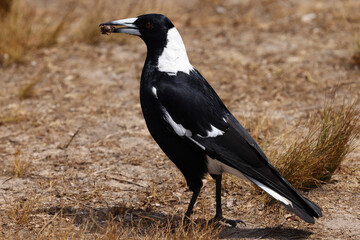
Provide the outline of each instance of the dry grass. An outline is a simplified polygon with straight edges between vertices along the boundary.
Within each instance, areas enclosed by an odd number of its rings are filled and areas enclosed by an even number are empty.
[[[356,38],[355,41],[356,48],[351,60],[352,64],[356,65],[360,67],[360,33],[359,33]]]
[[[12,168],[12,172],[11,170],[12,175],[16,176],[17,177],[21,177],[25,175],[28,171],[29,169],[30,163],[28,160],[24,160],[22,155],[21,154],[21,149],[18,147],[15,154],[14,153],[14,158]]]
[[[0,171],[0,239],[204,239],[221,238],[221,228],[206,226],[205,220],[215,216],[214,183],[206,180],[192,217],[194,221],[186,232],[183,227],[181,219],[191,195],[181,174],[150,138],[140,111],[138,100],[138,81],[146,50],[139,40],[123,35],[104,36],[99,34],[98,23],[105,21],[135,16],[147,12],[159,12],[170,16],[182,35],[192,62],[225,98],[226,102],[264,149],[270,151],[275,143],[268,144],[267,139],[293,128],[293,122],[299,122],[295,137],[286,138],[284,151],[273,152],[270,159],[278,160],[277,166],[287,178],[307,189],[328,180],[352,146],[346,143],[346,133],[353,125],[343,125],[349,120],[348,108],[330,108],[309,125],[303,124],[310,108],[322,104],[324,91],[340,84],[339,95],[347,99],[356,98],[359,87],[357,70],[347,65],[353,50],[349,48],[354,40],[341,25],[338,18],[331,18],[339,9],[324,1],[314,4],[310,1],[224,1],[212,0],[178,4],[173,1],[123,1],[105,0],[100,3],[93,1],[48,1],[8,0],[14,6],[1,15],[0,56],[2,63],[9,64],[16,62],[33,63],[2,67],[0,98],[0,165],[6,166],[6,171]],[[324,216],[312,226],[290,219],[283,228],[298,229],[313,232],[311,239],[331,238],[348,239],[359,231],[349,223],[357,223],[359,182],[358,151],[351,154],[353,161],[345,161],[336,177],[338,181],[311,192],[311,198],[324,209]],[[270,228],[270,236],[264,227],[276,226],[283,214],[274,207],[267,209],[254,196],[251,185],[231,176],[224,178],[223,205],[224,215],[232,219],[241,218],[248,224],[247,229],[232,229],[233,237],[259,239],[264,237],[290,239],[288,231],[275,233],[278,229]],[[300,21],[302,14],[316,13],[317,18],[307,23]],[[125,46],[110,42],[92,46],[100,40],[130,43]],[[314,161],[323,164],[323,172],[316,171]],[[357,27],[356,19],[352,17],[348,24]],[[304,168],[308,159],[313,169]],[[300,137],[308,126],[312,131]],[[297,174],[301,171],[308,171],[305,176]],[[348,141],[354,140],[355,129]],[[35,193],[33,200],[27,197]],[[330,159],[332,164],[322,162]],[[73,133],[81,127],[79,134]],[[49,26],[49,16],[53,23]]]
[[[249,132],[251,132],[252,137],[254,138],[257,143],[261,142],[265,139],[269,138],[270,137],[270,133],[273,129],[271,128],[274,128],[274,123],[272,123],[268,115],[261,115],[263,116],[253,118],[245,119],[242,121],[246,127],[247,127]]]
[[[13,0],[2,0],[0,3],[0,18],[2,18],[7,15],[10,11]]]
[[[1,61],[6,65],[17,62],[21,62],[26,54],[32,50],[42,47],[49,46],[55,44],[59,35],[65,24],[65,20],[66,16],[54,17],[56,18],[50,17],[48,13],[29,7],[21,0],[13,0],[7,14],[0,23],[0,28],[2,29],[2,33],[0,36],[0,45]]]
[[[144,219],[137,221],[139,222],[133,221],[134,227],[129,232],[129,228],[124,228],[112,225],[108,225],[107,229],[103,235],[103,236],[108,237],[109,233],[117,232],[117,234],[111,234],[108,239],[165,239],[169,240],[176,239],[217,239],[222,229],[220,226],[212,225],[207,225],[204,221],[203,223],[199,222],[197,223],[193,222],[185,227],[182,223],[182,221],[171,219],[164,220],[160,221],[155,219]],[[179,221],[179,225],[175,225],[173,224]],[[107,230],[110,229],[111,231]]]
[[[29,223],[32,217],[31,211],[32,212],[33,211],[33,207],[34,203],[32,200],[22,199],[21,200],[17,202],[12,204],[12,205],[7,211],[8,216],[11,221],[17,225],[17,227],[22,227]]]
[[[3,110],[0,114],[0,126],[2,125],[11,124],[15,124],[20,122],[25,121],[29,119],[27,112],[19,107],[17,107],[13,109]]]
[[[76,20],[75,26],[70,37],[73,40],[87,43],[92,44],[98,43],[100,40],[104,42],[104,35],[99,34],[99,26],[100,22],[116,20],[120,18],[135,17],[142,14],[152,12],[169,12],[170,7],[168,6],[172,4],[172,1],[166,3],[162,1],[157,0],[149,1],[142,0],[138,1],[123,1],[120,6],[114,4],[114,2],[110,0],[104,1],[93,1],[87,4],[86,4],[84,13],[81,17]],[[128,41],[128,37],[121,35],[109,36],[107,39],[118,42],[124,42]]]
[[[360,25],[358,24],[360,20],[360,16],[359,12],[354,9],[355,5],[353,4],[359,4],[356,2],[349,1],[348,4],[344,4],[341,8],[334,11],[334,15],[339,19],[340,19],[344,27],[348,33],[352,37],[352,41],[348,44],[354,47],[352,47],[354,52],[350,60],[351,64],[358,66],[360,66]],[[356,24],[351,24],[353,23],[358,23]]]
[[[348,106],[343,106],[339,108],[329,107],[322,112],[320,119],[314,119],[309,122],[309,132],[299,141],[292,143],[288,149],[283,153],[275,152],[270,155],[270,159],[274,159],[274,165],[284,177],[298,189],[307,190],[315,187],[324,182],[329,181],[347,155],[354,147],[355,141],[359,136],[360,131],[359,124],[359,111],[356,104]]]
[[[22,99],[30,98],[34,96],[34,90],[35,86],[40,80],[40,78],[36,77],[34,77],[22,87],[21,88],[19,91],[18,95],[19,99],[24,100]]]
[[[0,9],[0,15],[3,16],[0,26],[3,32],[0,36],[0,62],[6,65],[24,61],[24,57],[30,52],[35,49],[52,46],[58,41],[59,36],[64,37],[68,42],[75,41],[91,44],[97,43],[100,39],[104,40],[104,36],[100,35],[98,26],[100,22],[114,20],[120,18],[132,17],[149,12],[163,12],[170,13],[172,1],[165,3],[162,1],[124,1],[119,5],[110,0],[104,1],[77,2],[69,1],[64,3],[65,9],[69,9],[63,14],[54,14],[53,10],[47,9],[41,10],[30,6],[23,0],[7,0],[1,2]],[[127,38],[118,35],[117,37],[112,37],[106,38],[113,41],[124,42]],[[77,16],[76,13],[69,14],[70,9],[84,8]],[[62,31],[67,27],[68,31]]]
[[[76,212],[72,209],[61,208],[47,221],[43,225],[37,235],[37,239],[66,239],[70,238],[83,239],[114,239],[118,240],[137,239],[141,240],[152,239],[166,239],[170,240],[177,239],[217,239],[220,233],[223,229],[222,225],[207,224],[205,220],[200,220],[190,223],[185,227],[180,218],[172,217],[157,216],[140,210],[125,208],[119,209],[119,208],[106,212],[96,212],[88,211]],[[30,209],[25,201],[24,204],[18,204],[11,208],[9,212],[10,220],[21,223],[21,227],[26,225],[31,217]],[[57,229],[62,229],[62,231],[57,231]],[[56,220],[57,224],[53,224]]]
[[[44,76],[49,69],[47,67],[43,67],[34,71],[29,78],[30,79],[20,86],[20,87],[17,95],[20,100],[22,100],[30,98],[35,97],[37,92],[36,91],[36,86],[42,79],[41,75],[42,76]]]
[[[98,26],[106,15],[105,11],[106,5],[104,1],[98,1],[96,2],[92,2],[87,5],[87,9],[85,10],[83,15],[78,22],[71,37],[73,40],[80,41],[92,44],[97,42],[101,39],[101,35],[99,34],[99,30]]]

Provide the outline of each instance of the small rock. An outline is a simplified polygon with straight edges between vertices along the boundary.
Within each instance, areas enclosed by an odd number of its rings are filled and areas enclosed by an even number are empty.
[[[225,8],[221,6],[217,6],[216,8],[216,12],[219,14],[223,14],[227,11],[226,10]]]
[[[305,23],[308,23],[315,19],[317,16],[315,13],[309,13],[307,14],[306,14],[301,17],[301,21]]]

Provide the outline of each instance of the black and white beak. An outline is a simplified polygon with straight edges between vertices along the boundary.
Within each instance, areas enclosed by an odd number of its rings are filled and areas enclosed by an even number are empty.
[[[99,26],[101,27],[102,33],[106,34],[109,33],[125,33],[133,35],[141,36],[141,34],[138,27],[134,24],[136,22],[137,18],[128,18],[126,19],[125,19],[113,21],[102,23]],[[114,26],[122,26],[118,28],[117,28]]]

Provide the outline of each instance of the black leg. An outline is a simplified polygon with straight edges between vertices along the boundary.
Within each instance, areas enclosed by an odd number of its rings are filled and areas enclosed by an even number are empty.
[[[193,192],[193,193],[192,197],[188,206],[188,208],[185,214],[184,221],[183,220],[184,224],[185,225],[189,222],[191,214],[193,213],[193,208],[198,196],[200,192],[200,188]]]
[[[215,220],[219,220],[222,219],[222,211],[221,194],[221,187],[222,175],[217,175],[216,178],[216,209]]]
[[[210,223],[215,222],[222,221],[222,222],[230,224],[232,227],[236,227],[237,223],[241,223],[245,225],[247,225],[241,220],[231,220],[223,218],[222,214],[221,197],[221,185],[222,175],[212,175],[213,179],[214,177],[216,181],[216,213],[214,219],[210,221]]]

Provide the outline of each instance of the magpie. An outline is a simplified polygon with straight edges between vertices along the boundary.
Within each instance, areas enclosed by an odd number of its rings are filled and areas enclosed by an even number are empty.
[[[222,174],[225,172],[250,181],[281,203],[289,210],[308,223],[315,223],[314,219],[322,216],[320,207],[300,194],[270,163],[263,151],[241,124],[236,119],[223,103],[215,91],[198,71],[190,64],[183,41],[178,31],[170,20],[166,16],[159,14],[146,14],[137,17],[107,22],[100,24],[102,33],[124,33],[139,36],[145,43],[147,47],[147,54],[141,77],[140,88],[140,99],[142,111],[146,124],[151,135],[166,155],[180,170],[184,176],[189,188],[193,193],[185,215],[184,221],[188,221],[203,184],[202,180],[208,172],[216,183],[216,213],[213,222],[221,221],[236,227],[237,221],[223,218],[221,204],[221,186]]]

